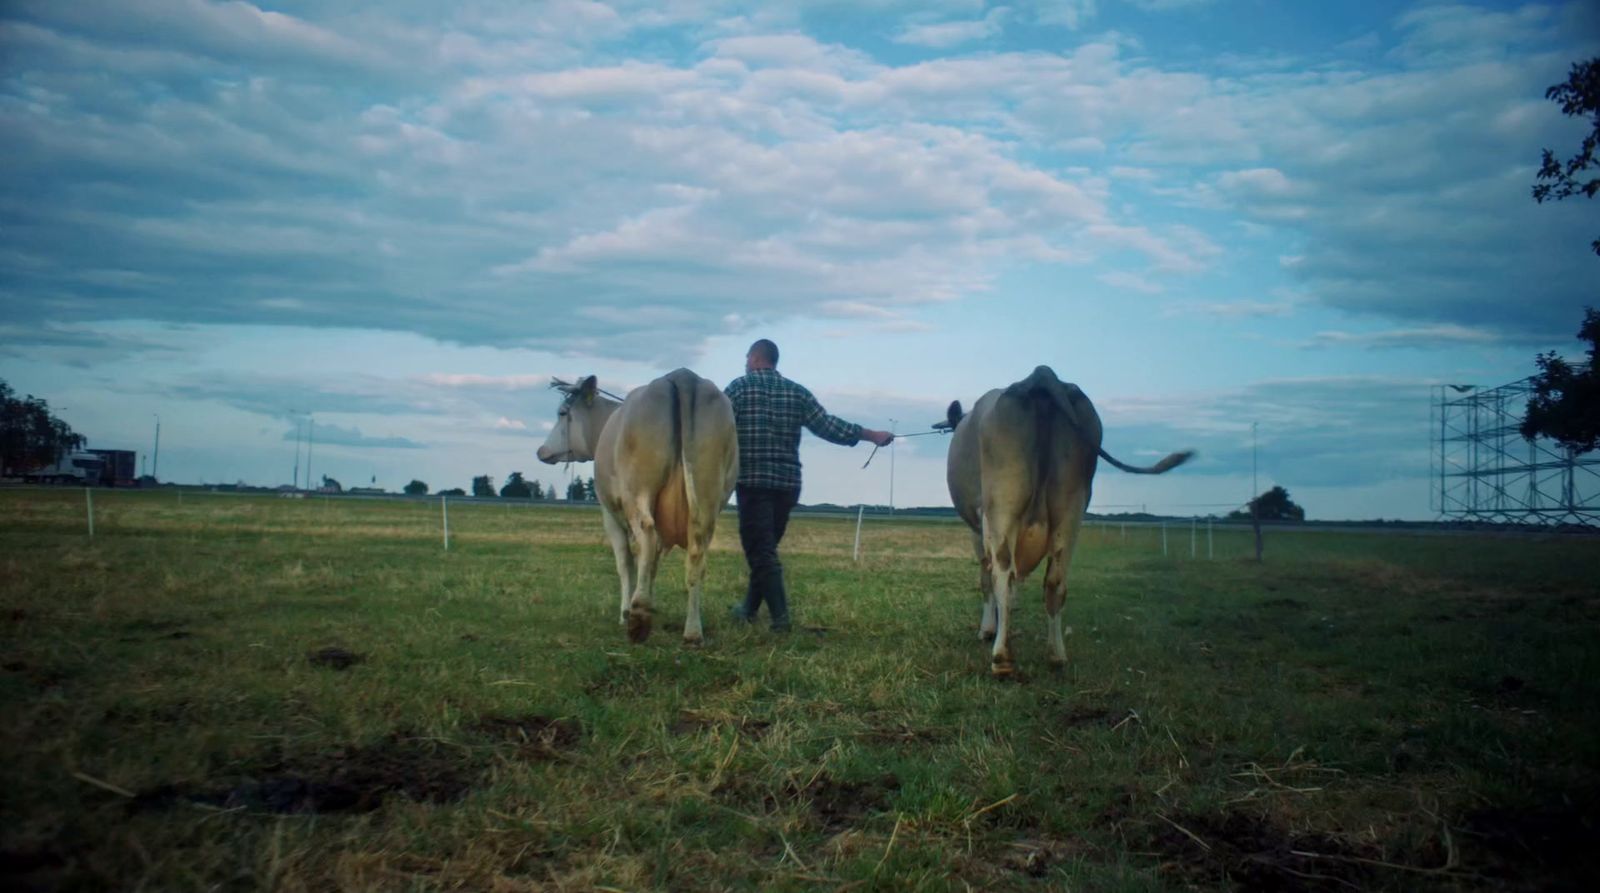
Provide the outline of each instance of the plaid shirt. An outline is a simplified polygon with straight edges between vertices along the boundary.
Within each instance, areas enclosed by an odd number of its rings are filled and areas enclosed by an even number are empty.
[[[781,376],[775,369],[757,369],[735,380],[724,390],[734,409],[740,456],[739,485],[799,491],[801,487],[801,465],[798,453],[801,426],[807,428],[818,437],[839,445],[852,446],[859,442],[863,428],[826,413],[812,394],[804,387]]]

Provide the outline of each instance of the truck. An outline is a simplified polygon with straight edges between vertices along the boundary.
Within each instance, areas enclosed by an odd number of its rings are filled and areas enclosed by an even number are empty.
[[[100,486],[105,479],[106,459],[91,451],[70,451],[62,454],[55,463],[30,470],[24,473],[24,479],[30,482],[41,483],[74,484],[85,486]]]

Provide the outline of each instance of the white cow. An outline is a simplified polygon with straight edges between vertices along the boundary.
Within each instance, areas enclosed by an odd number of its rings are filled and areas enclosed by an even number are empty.
[[[703,642],[700,602],[707,554],[719,515],[738,479],[738,446],[731,403],[718,387],[687,369],[678,369],[637,389],[620,402],[601,394],[593,375],[574,385],[558,380],[551,384],[566,393],[555,427],[537,453],[541,462],[595,461],[595,483],[605,528],[614,552],[621,589],[620,615],[631,641],[642,642],[651,634],[654,581],[660,556],[675,545],[687,551],[688,603],[683,642],[694,647]]]
[[[1010,612],[1017,588],[1044,558],[1049,557],[1044,584],[1052,664],[1063,664],[1066,658],[1060,614],[1066,591],[1066,575],[1084,514],[1089,502],[1098,457],[1127,472],[1158,475],[1190,459],[1192,451],[1173,453],[1152,467],[1128,467],[1102,450],[1102,425],[1091,402],[1076,385],[1061,382],[1050,368],[1041,365],[1025,380],[987,392],[963,418],[959,402],[951,403],[948,424],[955,427],[948,454],[947,481],[956,510],[973,531],[975,549],[981,564],[981,588],[985,601],[980,628],[981,638],[994,640],[991,669],[995,676],[1009,676],[1015,667],[1010,644]]]

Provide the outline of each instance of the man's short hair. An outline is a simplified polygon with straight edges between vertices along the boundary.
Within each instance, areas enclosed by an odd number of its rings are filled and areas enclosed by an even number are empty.
[[[764,338],[756,341],[752,344],[749,352],[775,367],[779,358],[779,349],[773,341]]]

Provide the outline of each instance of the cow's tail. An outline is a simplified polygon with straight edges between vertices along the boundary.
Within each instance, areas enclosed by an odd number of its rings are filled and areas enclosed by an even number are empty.
[[[1110,455],[1102,446],[1098,451],[1099,456],[1122,471],[1137,474],[1159,474],[1164,473],[1188,461],[1194,454],[1194,450],[1187,450],[1171,453],[1153,466],[1141,467],[1127,465]]]
[[[680,385],[680,376],[675,372],[667,378],[672,389],[675,407],[673,428],[675,454],[681,466],[690,540],[697,529],[697,508],[694,466],[690,456],[690,447],[695,441],[693,432],[698,383],[691,377]]]

